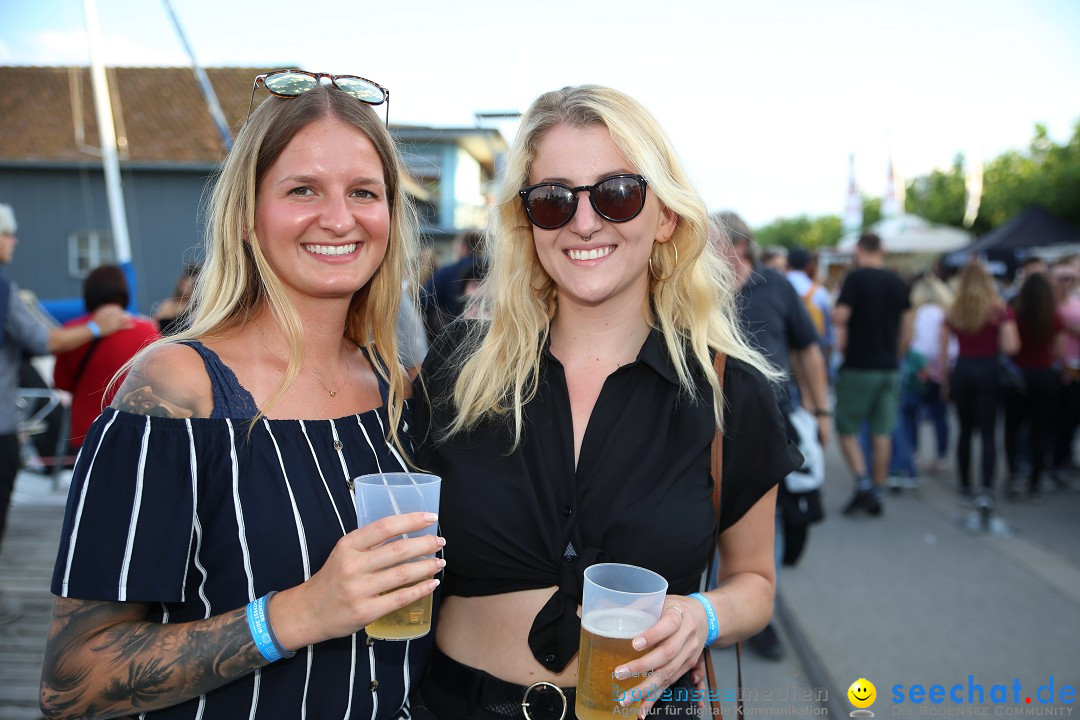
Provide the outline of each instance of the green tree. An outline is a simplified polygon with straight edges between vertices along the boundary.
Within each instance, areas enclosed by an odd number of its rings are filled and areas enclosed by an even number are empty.
[[[1033,138],[1028,148],[1006,152],[985,164],[980,209],[972,229],[978,236],[1003,224],[1033,203],[1039,203],[1059,217],[1080,226],[1080,121],[1076,122],[1070,140],[1060,145],[1050,139],[1045,126],[1036,124]],[[966,205],[966,162],[963,154],[957,154],[949,170],[935,170],[927,175],[915,178],[906,185],[905,211],[938,223],[961,227]],[[835,246],[842,233],[840,217],[832,215],[816,217],[802,216],[778,219],[755,230],[758,244],[819,248]],[[863,229],[881,220],[881,198],[863,196]]]
[[[1044,125],[1036,125],[1033,138],[1027,149],[1005,152],[985,164],[983,176],[983,191],[979,212],[972,229],[977,234],[982,234],[1006,222],[1034,202],[1040,204],[1059,217],[1080,225],[1080,137],[1080,121],[1078,121],[1068,142],[1059,145],[1050,138]],[[966,200],[964,156],[958,155],[949,171],[934,170],[928,175],[916,178],[907,184],[906,210],[935,222],[958,226],[962,224]]]
[[[881,208],[882,202],[881,198],[870,197],[866,195],[862,196],[863,210],[863,216],[862,229],[865,229],[882,219],[882,212]]]
[[[1034,202],[1040,204],[1059,217],[1080,225],[1080,121],[1078,121],[1068,142],[1059,146],[1050,139],[1044,126],[1036,125],[1034,138],[1026,152],[1012,151],[997,157],[987,165],[984,181],[985,190],[983,202],[990,227],[999,226]]]
[[[906,186],[905,211],[924,218],[932,222],[962,227],[964,217],[966,198],[964,159],[963,154],[957,154],[949,171],[935,170],[926,176],[918,177]]]
[[[755,239],[760,246],[781,245],[789,248],[797,246],[812,249],[834,246],[841,236],[842,224],[839,216],[830,215],[813,218],[809,216],[804,215],[792,218],[781,218],[755,230]]]

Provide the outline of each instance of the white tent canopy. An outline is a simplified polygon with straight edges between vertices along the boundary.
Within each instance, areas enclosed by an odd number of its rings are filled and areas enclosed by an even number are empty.
[[[933,224],[923,218],[913,215],[901,215],[876,222],[867,229],[881,237],[884,250],[888,253],[942,253],[957,250],[971,244],[974,238],[970,233],[953,227]],[[840,239],[835,249],[841,252],[849,252],[854,250],[859,234],[849,234]]]

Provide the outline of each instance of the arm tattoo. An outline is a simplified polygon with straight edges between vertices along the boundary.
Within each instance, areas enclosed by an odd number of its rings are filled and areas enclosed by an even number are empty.
[[[170,418],[188,418],[194,415],[191,411],[169,402],[157,396],[151,386],[147,385],[128,392],[121,399],[119,405],[120,409],[136,414]]]
[[[251,639],[244,607],[205,620],[174,624],[161,624],[133,619],[132,609],[144,606],[126,603],[80,601],[57,598],[48,640],[42,674],[40,699],[42,712],[49,718],[96,718],[119,717],[174,705],[224,685],[267,664]]]
[[[123,383],[116,396],[115,404],[117,408],[134,414],[171,418],[192,418],[195,414],[195,410],[165,399],[160,388],[155,388],[153,381],[143,373],[133,368]]]

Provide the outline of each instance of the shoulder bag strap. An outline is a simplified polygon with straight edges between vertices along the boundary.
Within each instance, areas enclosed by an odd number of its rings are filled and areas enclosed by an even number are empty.
[[[712,497],[716,523],[715,531],[719,529],[722,477],[723,443],[723,430],[718,426],[711,447],[711,473],[713,481],[713,488]],[[724,372],[726,364],[726,355],[717,352],[714,361],[714,368],[717,374],[720,392],[723,392],[724,378]],[[714,553],[716,548],[714,544]]]
[[[91,342],[86,352],[83,356],[77,369],[73,377],[72,384],[72,395],[76,394],[79,382],[85,370],[90,359],[98,345],[101,338],[94,338]]]
[[[723,459],[723,430],[718,426],[711,447],[711,473],[713,481],[713,504],[716,521],[714,532],[714,539],[706,572],[707,580],[705,587],[709,587],[719,538],[719,531]],[[744,717],[741,663],[741,642],[736,642],[737,678],[736,717]],[[710,691],[718,689],[712,658],[711,651],[704,651],[707,681]],[[723,390],[726,355],[718,352],[713,360],[721,391]],[[710,697],[711,710],[713,715],[722,719],[722,709],[719,697],[714,698]]]

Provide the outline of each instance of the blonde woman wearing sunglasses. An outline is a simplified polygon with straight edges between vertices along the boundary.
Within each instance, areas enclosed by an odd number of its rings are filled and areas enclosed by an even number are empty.
[[[432,663],[421,689],[426,705],[439,718],[527,717],[542,720],[573,716],[583,570],[595,562],[619,562],[647,567],[668,579],[669,592],[660,621],[632,639],[642,656],[607,670],[626,696],[689,689],[701,671],[693,671],[707,643],[730,644],[761,629],[771,617],[774,585],[773,542],[776,484],[802,460],[787,441],[769,381],[778,375],[747,343],[734,319],[732,270],[709,244],[707,212],[657,123],[642,106],[622,93],[593,85],[545,93],[528,110],[509,155],[490,240],[490,273],[478,297],[478,321],[461,321],[435,343],[422,370],[429,405],[417,398],[418,463],[444,478],[440,529],[447,538],[447,571]],[[721,421],[725,431],[725,466],[719,539],[722,571],[719,589],[692,598],[707,562],[717,524],[711,499],[710,444]],[[717,351],[727,355],[722,394],[712,358]],[[684,700],[663,708],[667,714],[693,713],[696,704]]]
[[[399,362],[394,330],[402,283],[416,250],[415,216],[402,190],[403,165],[388,130],[367,101],[340,86],[313,83],[298,90],[280,86],[246,121],[213,189],[204,265],[194,293],[191,328],[137,356],[112,405],[91,427],[76,468],[53,581],[55,601],[41,684],[42,709],[47,717],[252,718],[398,717],[426,658],[426,641],[372,642],[360,630],[370,622],[433,592],[442,559],[428,558],[443,542],[435,536],[381,543],[434,523],[435,515],[404,514],[358,528],[351,479],[369,472],[406,470],[407,377]]]

